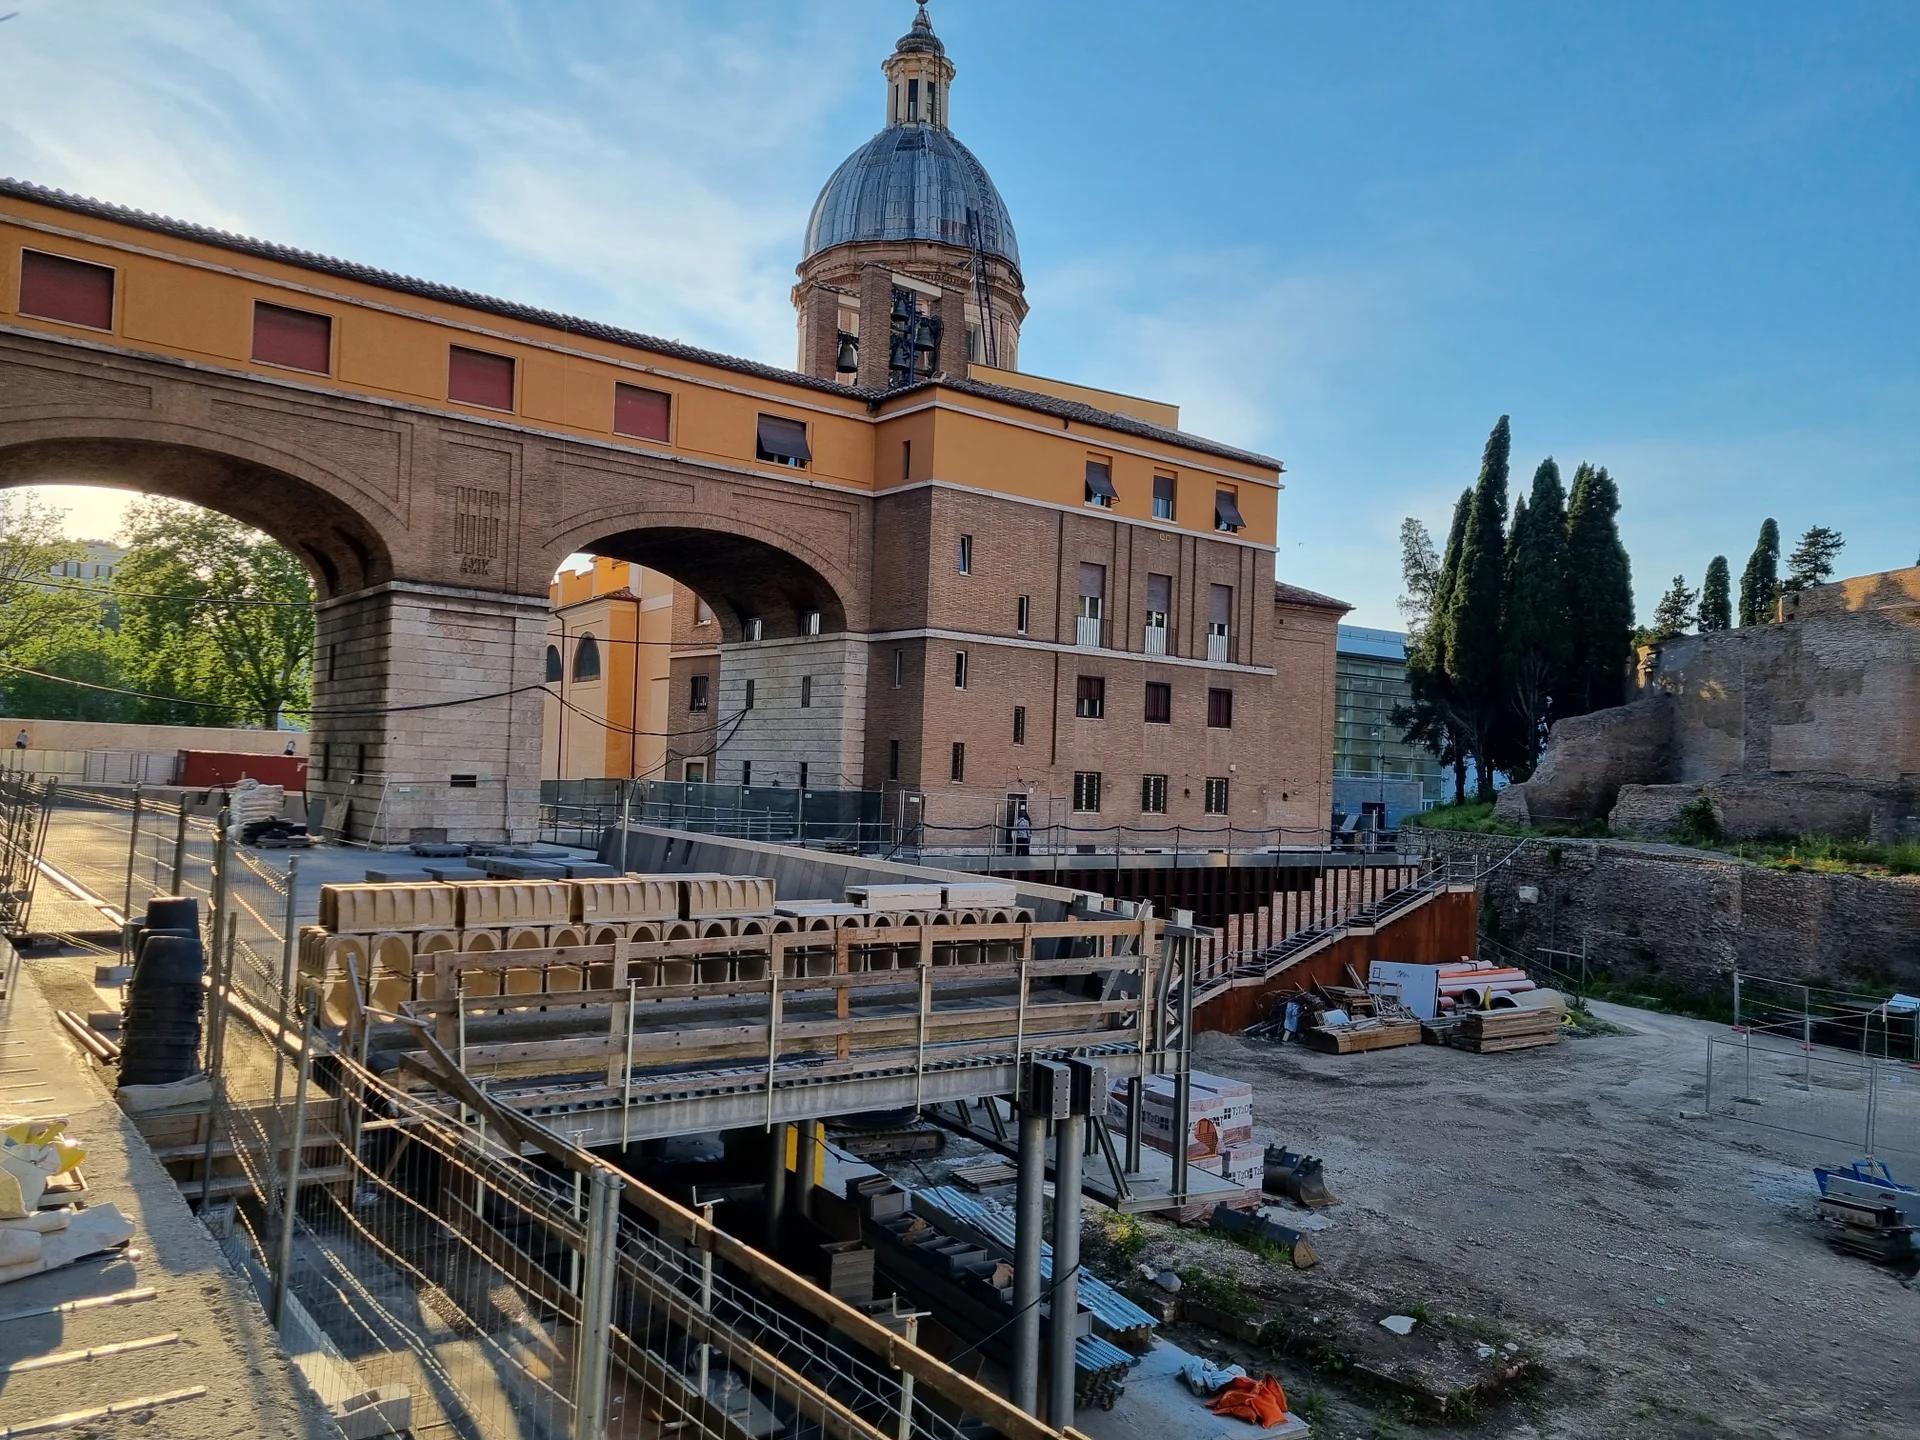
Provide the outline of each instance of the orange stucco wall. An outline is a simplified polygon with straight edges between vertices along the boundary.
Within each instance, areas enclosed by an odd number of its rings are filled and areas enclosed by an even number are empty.
[[[1195,452],[1175,443],[1143,439],[949,390],[925,391],[885,401],[873,412],[866,401],[421,297],[16,198],[0,198],[0,324],[271,378],[291,385],[513,421],[636,449],[668,449],[686,457],[778,474],[796,482],[869,490],[900,485],[900,439],[913,436],[915,479],[932,479],[1065,505],[1080,505],[1087,453],[1109,454],[1121,500],[1115,513],[1146,520],[1156,465],[1179,474],[1178,527],[1213,533],[1213,492],[1220,483],[1235,484],[1249,541],[1273,544],[1278,476],[1272,468]],[[19,314],[19,256],[23,246],[105,265],[116,270],[114,335]],[[332,317],[332,374],[320,375],[261,364],[250,359],[253,304],[263,300]],[[515,406],[511,416],[447,399],[448,348],[456,344],[510,356],[516,361]],[[670,437],[664,445],[616,436],[611,429],[615,381],[663,389],[673,398]],[[804,472],[755,461],[756,418],[765,412],[806,422],[814,460]]]
[[[544,704],[542,779],[662,777],[668,741],[667,704],[674,589],[667,577],[634,565],[597,556],[588,571],[562,571],[550,588],[548,643],[560,651],[563,678],[549,682]],[[593,635],[600,651],[601,677],[593,680],[574,679],[574,658],[582,636]]]

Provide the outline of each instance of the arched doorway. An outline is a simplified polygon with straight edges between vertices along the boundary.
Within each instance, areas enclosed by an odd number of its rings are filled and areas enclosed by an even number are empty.
[[[591,780],[700,781],[766,788],[848,788],[860,785],[866,702],[866,639],[850,633],[850,612],[863,608],[864,596],[828,559],[789,539],[785,545],[744,530],[682,524],[633,525],[562,542],[596,558],[592,572],[560,576],[547,636],[563,677],[544,703],[543,772],[551,796],[591,793]],[[597,647],[605,673],[583,678],[575,661],[587,642]]]

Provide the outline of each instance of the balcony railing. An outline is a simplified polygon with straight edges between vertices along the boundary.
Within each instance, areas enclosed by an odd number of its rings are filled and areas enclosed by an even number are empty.
[[[1210,627],[1207,639],[1207,658],[1209,662],[1223,663],[1229,661],[1230,637],[1225,626]]]
[[[1164,656],[1167,652],[1167,627],[1163,624],[1149,624],[1144,628],[1143,645],[1144,653],[1151,656]]]
[[[1076,644],[1082,648],[1100,648],[1102,644],[1102,619],[1098,616],[1081,615],[1077,617],[1076,634]]]

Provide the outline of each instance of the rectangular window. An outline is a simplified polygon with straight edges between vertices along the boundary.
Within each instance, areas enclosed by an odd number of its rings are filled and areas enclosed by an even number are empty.
[[[752,785],[752,762],[748,760],[742,760],[741,781],[742,786]]]
[[[329,374],[331,369],[331,317],[264,302],[255,302],[251,358],[262,363],[320,374]]]
[[[807,788],[809,779],[809,762],[801,761],[798,768],[798,787],[803,790]]]
[[[1099,772],[1075,772],[1073,782],[1073,809],[1077,812],[1099,812],[1101,805],[1101,785],[1102,777]]]
[[[783,417],[762,414],[758,417],[756,437],[756,458],[763,462],[785,465],[791,468],[806,468],[812,459],[804,423]]]
[[[1208,777],[1204,783],[1204,812],[1211,815],[1227,815],[1229,810],[1229,780],[1224,777]]]
[[[904,681],[904,675],[905,653],[903,648],[896,648],[893,654],[892,688],[901,688]]]
[[[1145,689],[1145,722],[1151,724],[1171,724],[1171,684],[1161,682],[1147,682]]]
[[[1233,605],[1233,591],[1231,585],[1210,585],[1206,659],[1214,663],[1227,662],[1230,658],[1230,621]]]
[[[1147,578],[1145,623],[1143,637],[1143,651],[1150,655],[1166,655],[1169,651],[1171,595],[1172,578],[1167,575],[1150,573]]]
[[[1027,712],[1025,706],[1014,706],[1013,711],[1013,744],[1023,746],[1026,742]]]
[[[1103,641],[1104,592],[1106,569],[1102,565],[1082,562],[1079,566],[1079,592],[1075,639],[1079,647],[1100,648]]]
[[[1167,814],[1167,776],[1163,774],[1150,774],[1142,776],[1141,805],[1142,812],[1148,814]]]
[[[965,747],[963,743],[955,742],[951,746],[950,780],[957,783],[965,781]]]
[[[683,767],[683,780],[692,783],[705,783],[707,775],[707,761],[703,758],[685,760]]]
[[[743,710],[752,710],[755,704],[756,682],[753,678],[748,678],[744,683],[744,691]]]
[[[1030,599],[1028,595],[1023,594],[1016,597],[1016,634],[1025,635],[1029,632],[1030,616]]]
[[[1153,483],[1153,518],[1170,521],[1175,518],[1177,480],[1173,475],[1156,474]]]
[[[958,573],[965,575],[971,574],[973,558],[973,537],[969,535],[963,535],[959,537],[958,557]]]
[[[614,406],[613,429],[615,433],[633,437],[664,441],[668,440],[671,404],[668,393],[616,381],[614,389]]]
[[[809,636],[818,636],[822,630],[822,619],[821,612],[817,610],[808,610],[801,613],[801,634]]]
[[[18,311],[23,314],[99,330],[112,330],[115,271],[109,267],[33,250],[22,250]]]
[[[1112,482],[1110,464],[1106,460],[1091,458],[1086,461],[1085,480],[1085,504],[1108,509],[1117,499],[1117,492]]]
[[[706,601],[696,597],[695,602],[695,625],[704,626],[713,623],[714,613]]]
[[[908,481],[912,480],[912,445],[910,440],[902,442],[902,481]]]
[[[1229,489],[1221,489],[1216,492],[1216,528],[1221,531],[1237,533],[1246,525],[1238,507],[1236,491]]]
[[[1076,717],[1081,718],[1104,719],[1105,684],[1103,676],[1078,676],[1076,692]]]
[[[743,627],[743,638],[748,641],[760,641],[764,635],[764,623],[761,617],[750,617],[745,620]]]
[[[1233,693],[1232,689],[1210,688],[1207,694],[1207,724],[1209,728],[1231,729],[1232,725]]]
[[[690,677],[690,712],[707,712],[710,704],[710,677],[705,674],[695,674]]]
[[[514,408],[515,360],[511,357],[450,345],[448,391],[448,400],[509,412]]]
[[[966,689],[968,681],[968,654],[964,651],[956,651],[954,662],[954,685],[956,689]]]
[[[900,778],[900,740],[891,738],[888,743],[888,779],[897,782]]]
[[[800,694],[800,708],[811,708],[813,689],[813,677],[804,675],[801,679]]]

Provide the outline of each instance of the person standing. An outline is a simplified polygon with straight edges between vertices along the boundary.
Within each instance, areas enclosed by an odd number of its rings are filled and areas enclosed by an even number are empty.
[[[1024,802],[1018,807],[1013,824],[1013,853],[1024,856],[1031,853],[1032,823]]]

